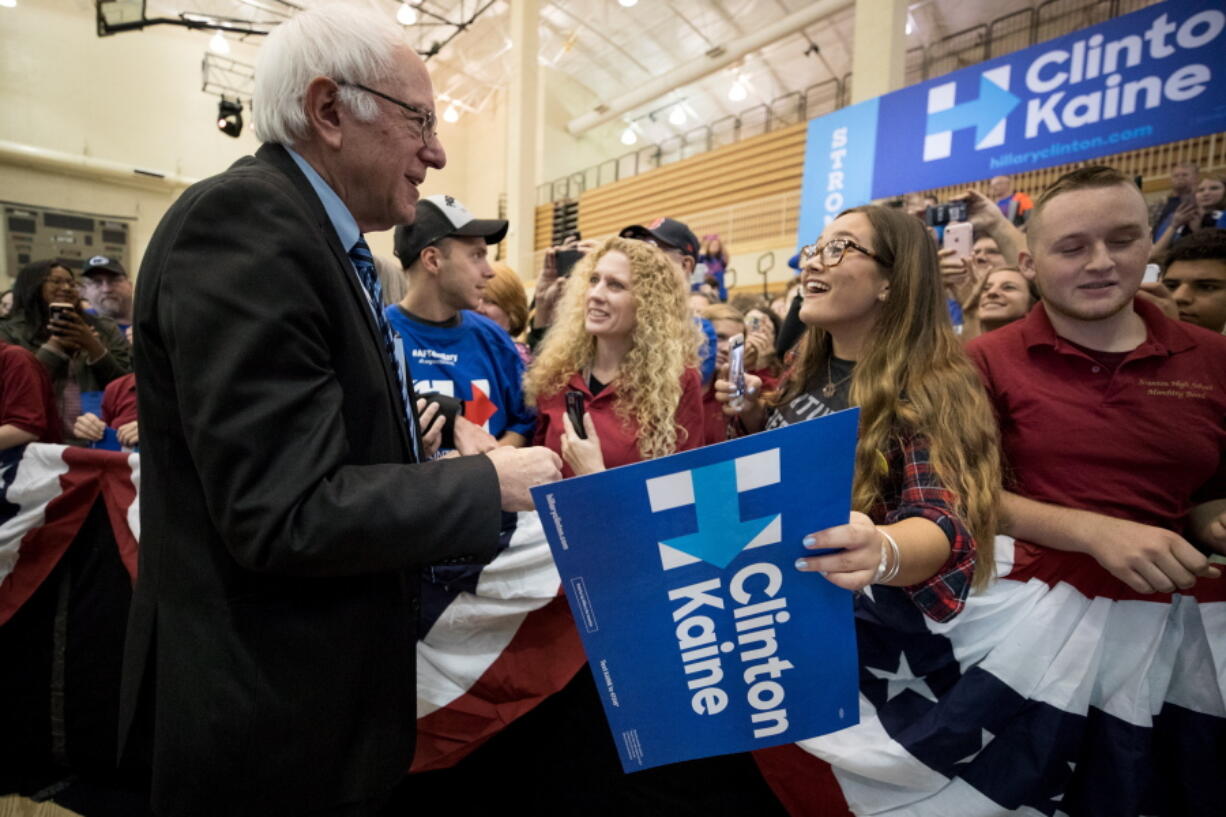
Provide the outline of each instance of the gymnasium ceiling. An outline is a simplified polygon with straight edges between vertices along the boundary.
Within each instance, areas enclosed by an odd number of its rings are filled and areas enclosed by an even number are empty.
[[[604,104],[655,79],[706,58],[707,53],[804,9],[809,0],[638,0],[629,8],[617,0],[540,0],[540,63],[564,73]],[[850,0],[841,9],[750,54],[734,64],[636,107],[619,118],[633,123],[641,142],[658,142],[688,130],[851,72],[854,10]],[[419,52],[437,51],[428,57],[443,107],[453,105],[461,116],[486,110],[495,92],[509,82],[509,0],[412,0],[418,23],[406,27]],[[925,46],[953,34],[1034,5],[1033,0],[921,0],[910,5],[908,49]],[[317,0],[145,0],[145,18],[180,18],[184,14],[234,27],[265,30]],[[394,18],[402,4],[397,0],[348,0],[381,9]],[[732,101],[728,94],[738,78],[747,94],[741,101]],[[233,59],[250,59],[254,49],[240,45],[230,54]],[[231,39],[257,46],[262,37],[231,35]],[[198,34],[202,54],[207,50],[211,31]],[[683,124],[673,110],[679,107],[686,114]],[[118,5],[133,3],[138,10],[140,0],[119,0]],[[114,36],[141,36],[140,32],[125,32]],[[454,24],[472,21],[462,29]]]

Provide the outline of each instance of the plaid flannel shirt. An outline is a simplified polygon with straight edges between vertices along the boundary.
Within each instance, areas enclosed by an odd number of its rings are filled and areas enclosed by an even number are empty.
[[[920,517],[932,521],[944,532],[950,543],[951,551],[947,560],[935,575],[923,582],[903,588],[922,612],[937,622],[945,622],[962,611],[974,576],[976,543],[960,517],[955,512],[956,498],[954,493],[941,484],[929,460],[929,444],[925,437],[918,435],[893,441],[884,454],[890,473],[882,489],[882,500],[869,515],[877,524],[892,524],[907,518]]]

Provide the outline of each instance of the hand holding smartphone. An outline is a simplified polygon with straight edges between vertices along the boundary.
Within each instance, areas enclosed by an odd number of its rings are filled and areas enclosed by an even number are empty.
[[[729,369],[728,380],[733,386],[733,393],[728,405],[735,410],[743,406],[747,390],[745,374],[745,340],[743,334],[738,334],[729,338]]]
[[[58,320],[71,321],[70,313],[76,312],[73,304],[65,302],[53,302],[48,305],[51,322]],[[63,334],[57,331],[53,325],[50,330],[51,334],[56,335]]]
[[[565,396],[567,413],[577,436],[581,439],[587,439],[584,421],[585,409],[585,395],[580,390],[568,390]]]
[[[973,226],[968,222],[959,222],[950,224],[945,227],[943,241],[943,249],[953,249],[956,258],[967,258],[971,256],[973,241]]]

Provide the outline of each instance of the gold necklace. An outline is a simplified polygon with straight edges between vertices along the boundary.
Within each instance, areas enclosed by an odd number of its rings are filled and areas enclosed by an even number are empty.
[[[827,384],[822,387],[821,392],[824,398],[830,398],[834,396],[839,386],[848,381],[854,375],[854,370],[841,380],[836,382],[833,379],[831,366],[831,362],[833,355],[829,355],[827,361],[827,370],[828,380]]]

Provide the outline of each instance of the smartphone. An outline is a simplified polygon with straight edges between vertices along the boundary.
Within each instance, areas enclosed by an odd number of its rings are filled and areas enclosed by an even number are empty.
[[[729,338],[729,380],[732,384],[734,389],[729,405],[738,409],[744,401],[746,393],[744,337],[741,333]]]
[[[1158,264],[1151,263],[1146,265],[1145,271],[1142,279],[1142,283],[1157,283],[1160,278],[1160,268]]]
[[[971,256],[973,241],[973,226],[968,222],[958,222],[947,225],[944,231],[943,244],[944,249],[954,249],[956,258],[967,258]]]
[[[751,333],[757,331],[761,328],[762,322],[762,317],[759,315],[753,315],[748,320],[748,328]]]
[[[74,305],[66,302],[51,302],[48,306],[51,319],[64,318],[67,314],[75,311]],[[52,330],[51,334],[59,334]]]
[[[563,278],[569,276],[574,267],[584,255],[583,251],[575,250],[557,250],[555,258],[555,262],[558,276]]]
[[[581,439],[586,439],[586,432],[584,423],[585,407],[585,395],[580,390],[568,390],[565,396],[567,413],[577,436]]]

